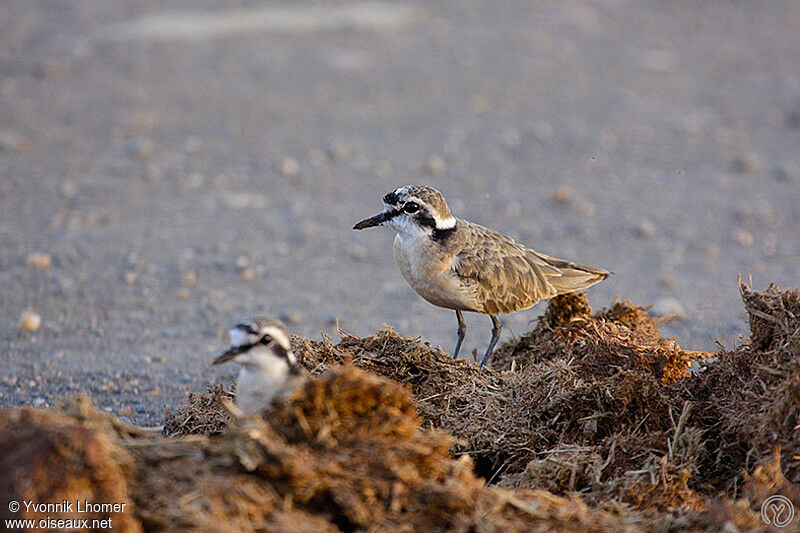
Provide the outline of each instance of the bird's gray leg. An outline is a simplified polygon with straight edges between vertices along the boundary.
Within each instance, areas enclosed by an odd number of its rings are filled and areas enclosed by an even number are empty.
[[[502,327],[498,319],[495,315],[490,315],[493,324],[491,340],[484,356],[480,364],[480,368],[482,368],[488,360],[500,336],[501,331]]]
[[[457,341],[455,348],[453,357],[457,359],[459,352],[463,340],[465,336],[466,329],[466,325],[464,321],[462,313],[459,309],[454,312],[456,312],[458,323],[458,328],[457,332],[458,336]]]

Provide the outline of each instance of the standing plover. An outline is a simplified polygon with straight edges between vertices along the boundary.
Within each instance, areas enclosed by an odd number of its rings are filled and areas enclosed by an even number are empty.
[[[238,363],[241,367],[236,386],[236,405],[243,411],[249,413],[260,413],[271,405],[273,398],[288,396],[301,381],[303,372],[291,350],[289,334],[284,324],[277,320],[266,318],[260,318],[238,324],[229,330],[230,348],[212,362],[215,365],[230,361]]]
[[[588,287],[606,278],[608,271],[551,257],[520,245],[509,237],[471,222],[453,217],[441,193],[429,186],[405,186],[383,196],[384,211],[357,223],[353,228],[358,230],[375,226],[388,226],[397,232],[394,242],[395,259],[404,277],[417,293],[434,305],[455,310],[458,322],[458,337],[453,356],[458,356],[466,329],[461,311],[470,311],[488,314],[493,322],[492,337],[481,363],[481,368],[486,363],[500,336],[501,326],[496,315],[527,309],[541,300]]]

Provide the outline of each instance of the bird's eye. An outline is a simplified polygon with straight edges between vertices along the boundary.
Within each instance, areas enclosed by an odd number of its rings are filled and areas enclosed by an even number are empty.
[[[413,202],[408,202],[404,205],[403,210],[407,213],[414,213],[418,211],[419,210],[419,206],[417,203]]]
[[[262,344],[267,345],[273,341],[271,340],[273,340],[271,336],[267,334],[262,337],[260,341]]]

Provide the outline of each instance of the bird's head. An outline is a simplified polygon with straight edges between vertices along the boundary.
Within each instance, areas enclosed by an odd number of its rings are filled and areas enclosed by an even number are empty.
[[[438,231],[452,230],[456,224],[456,220],[452,215],[441,193],[432,187],[411,185],[398,188],[383,197],[384,208],[382,212],[376,215],[358,222],[353,228],[358,230],[376,226],[387,226],[402,234],[409,236],[431,235]]]
[[[294,368],[297,364],[296,359],[291,350],[290,337],[287,329],[283,323],[277,320],[269,318],[260,318],[242,322],[229,329],[230,348],[213,361],[214,365],[231,361],[246,367],[261,368],[272,367],[280,363],[284,363],[290,368]]]

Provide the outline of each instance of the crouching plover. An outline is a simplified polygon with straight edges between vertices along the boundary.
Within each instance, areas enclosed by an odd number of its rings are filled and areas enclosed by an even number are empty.
[[[236,405],[246,413],[260,413],[271,405],[272,399],[288,396],[301,381],[303,372],[291,350],[289,333],[282,322],[268,318],[260,318],[238,324],[229,330],[231,348],[213,361],[214,365],[230,361],[238,363],[241,367],[236,386]]]
[[[479,366],[484,367],[499,339],[501,327],[496,315],[527,309],[541,300],[585,288],[605,279],[609,273],[604,270],[551,257],[527,248],[507,236],[473,223],[453,217],[441,193],[429,186],[405,186],[383,196],[384,211],[357,223],[353,228],[358,230],[375,226],[388,226],[397,232],[394,242],[395,259],[404,277],[417,293],[434,305],[455,310],[458,322],[458,337],[454,352],[457,358],[465,332],[462,310],[489,314],[493,324],[491,341]]]

